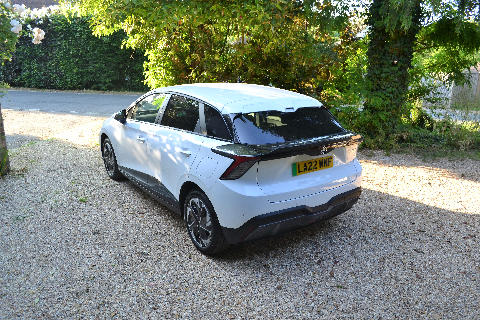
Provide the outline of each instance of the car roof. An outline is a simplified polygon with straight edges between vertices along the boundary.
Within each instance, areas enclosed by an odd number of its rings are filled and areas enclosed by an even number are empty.
[[[159,88],[151,91],[158,93],[164,92],[173,93],[178,93],[197,98],[219,109],[221,113],[225,114],[232,113],[243,113],[272,110],[285,111],[286,109],[295,110],[301,107],[306,107],[323,106],[319,101],[305,95],[281,89],[265,86],[242,83],[200,83],[196,84],[188,84]]]

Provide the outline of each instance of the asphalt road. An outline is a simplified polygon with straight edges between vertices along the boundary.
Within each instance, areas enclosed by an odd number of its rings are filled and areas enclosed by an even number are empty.
[[[108,117],[118,111],[127,107],[140,96],[137,94],[107,94],[85,93],[59,92],[36,91],[18,90],[8,90],[8,93],[3,96],[0,100],[2,109],[11,109],[27,111],[38,111],[56,113],[61,113]]]

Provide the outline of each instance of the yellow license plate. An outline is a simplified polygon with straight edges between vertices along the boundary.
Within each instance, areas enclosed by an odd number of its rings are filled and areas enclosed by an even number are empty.
[[[333,155],[328,157],[319,158],[315,159],[301,162],[293,163],[292,166],[292,170],[293,176],[295,176],[311,172],[322,170],[328,168],[332,168],[333,166]]]

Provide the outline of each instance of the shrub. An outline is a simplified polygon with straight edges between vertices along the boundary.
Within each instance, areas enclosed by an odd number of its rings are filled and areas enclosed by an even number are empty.
[[[108,36],[100,37],[93,36],[89,26],[88,17],[70,17],[62,13],[55,14],[38,18],[26,18],[24,28],[31,29],[38,27],[45,31],[46,36],[41,45],[34,45],[31,38],[27,35],[22,35],[17,43],[15,52],[11,60],[0,66],[0,81],[4,81],[12,86],[53,89],[87,89],[98,90],[143,91],[148,88],[144,85],[143,66],[145,59],[143,52],[130,49],[121,49],[122,44],[126,36],[122,30]]]

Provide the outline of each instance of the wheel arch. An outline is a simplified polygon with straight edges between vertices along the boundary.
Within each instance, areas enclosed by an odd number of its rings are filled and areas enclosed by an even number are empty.
[[[205,192],[195,183],[191,181],[188,181],[184,182],[180,190],[179,196],[180,212],[183,217],[184,207],[184,203],[187,196],[191,191],[196,189],[199,190],[205,194]]]
[[[101,132],[100,141],[100,147],[102,155],[103,155],[103,142],[104,142],[106,138],[108,138],[107,134],[103,132],[102,134]]]
[[[183,216],[188,234],[194,245],[202,254],[210,255],[219,253],[227,249],[230,244],[226,239],[215,212],[213,205],[208,197],[205,193],[195,182],[187,181],[182,186],[180,194],[181,203],[180,203],[182,214],[184,210],[187,211],[184,207],[185,199],[189,197],[190,192],[194,191],[191,197],[203,202],[206,210],[193,209],[197,205],[192,205],[192,210],[188,210]],[[204,220],[212,222],[202,227],[199,226],[206,221]],[[197,214],[193,214],[192,211],[197,211]],[[205,230],[202,233],[199,229]],[[204,240],[209,240],[206,244]],[[200,212],[204,212],[203,216]],[[208,220],[204,218],[208,216]]]

